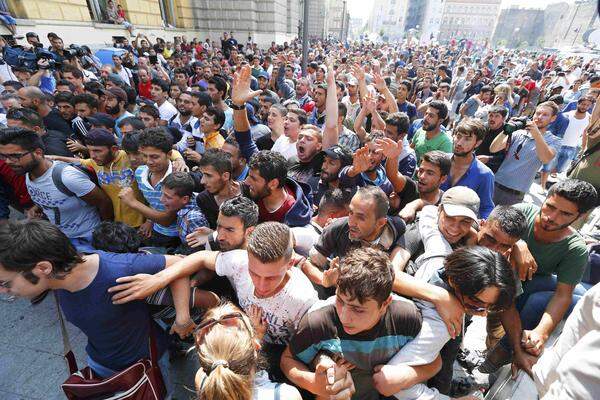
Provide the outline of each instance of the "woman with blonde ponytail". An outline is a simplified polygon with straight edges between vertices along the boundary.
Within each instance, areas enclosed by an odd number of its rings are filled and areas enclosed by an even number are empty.
[[[295,387],[285,384],[274,383],[269,380],[266,372],[261,369],[261,360],[258,352],[260,348],[260,340],[248,316],[231,303],[225,303],[208,311],[195,333],[196,349],[201,367],[197,372],[195,381],[199,400],[301,400],[301,396]]]

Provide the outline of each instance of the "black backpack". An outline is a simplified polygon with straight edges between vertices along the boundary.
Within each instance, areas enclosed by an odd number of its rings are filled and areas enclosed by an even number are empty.
[[[62,173],[65,167],[70,166],[82,172],[98,187],[99,187],[98,179],[95,171],[91,168],[89,168],[78,163],[55,162],[54,168],[52,172],[52,180],[54,184],[60,192],[68,196],[77,196],[72,191],[67,188],[62,180]]]

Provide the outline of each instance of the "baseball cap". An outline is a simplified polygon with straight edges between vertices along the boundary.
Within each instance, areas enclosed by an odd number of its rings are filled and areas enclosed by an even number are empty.
[[[246,108],[248,120],[256,124],[260,123],[255,114],[254,107],[251,103],[246,103]]]
[[[113,118],[108,114],[104,113],[96,113],[86,118],[93,126],[99,127],[114,128],[115,124],[115,122]]]
[[[455,186],[444,192],[441,200],[441,204],[446,215],[453,217],[462,216],[470,218],[477,222],[480,204],[480,200],[476,192],[469,188],[464,186]]]
[[[103,146],[112,146],[117,144],[116,140],[115,135],[108,130],[104,128],[94,128],[89,131],[86,136],[86,143],[90,145]]]
[[[263,78],[267,80],[269,80],[269,76],[267,72],[265,71],[260,71],[257,78]]]
[[[347,82],[347,85],[357,86],[358,84],[358,80],[354,77],[353,76],[349,78]]]
[[[348,148],[339,145],[335,145],[324,150],[325,155],[335,160],[340,160],[342,164],[342,167],[347,166],[352,164],[353,158],[352,154]]]
[[[121,101],[123,101],[127,103],[127,96],[126,92],[122,89],[117,87],[110,87],[112,88],[106,90],[105,94],[116,98]]]

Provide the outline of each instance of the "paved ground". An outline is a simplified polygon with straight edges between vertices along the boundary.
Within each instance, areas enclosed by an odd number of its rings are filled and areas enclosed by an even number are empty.
[[[60,386],[68,374],[62,357],[63,349],[53,296],[48,296],[42,303],[35,306],[24,300],[9,302],[0,301],[0,313],[3,317],[0,329],[0,400],[56,400],[64,398]],[[190,399],[194,395],[185,389],[184,384],[193,389],[193,379],[197,366],[192,352],[186,360],[179,360],[173,364],[172,375],[176,384],[175,397],[179,400]],[[482,349],[485,332],[485,321],[476,319],[469,329],[465,340],[467,347]],[[69,326],[71,341],[80,366],[84,366],[86,338],[73,326]],[[534,184],[531,193],[525,200],[539,204],[543,198],[539,185]],[[465,373],[457,369],[457,375]]]

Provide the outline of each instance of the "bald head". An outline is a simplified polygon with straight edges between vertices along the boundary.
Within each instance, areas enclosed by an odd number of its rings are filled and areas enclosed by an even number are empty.
[[[37,87],[33,86],[22,87],[18,92],[18,95],[21,101],[21,105],[24,107],[28,107],[36,109],[41,105],[45,105],[47,100],[46,94]]]

